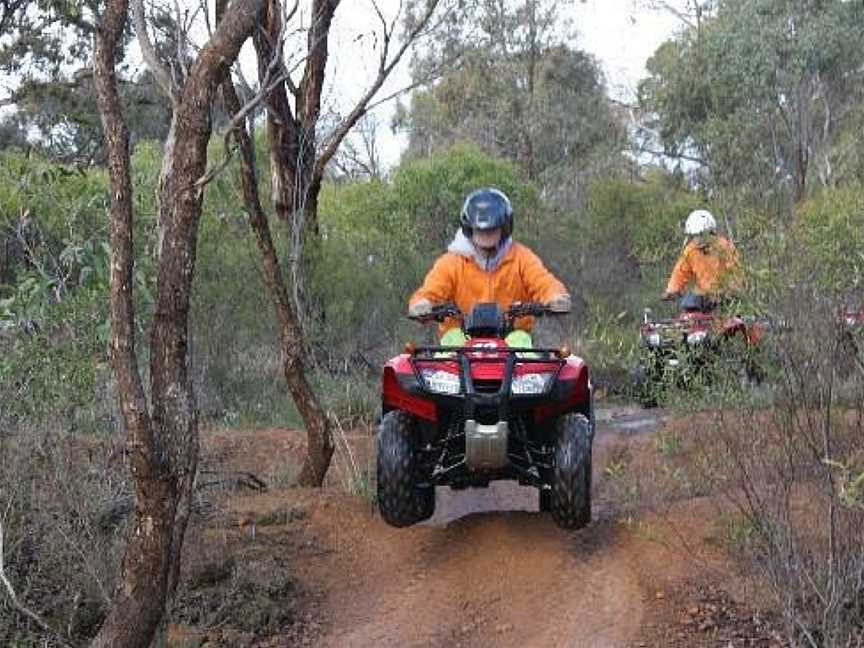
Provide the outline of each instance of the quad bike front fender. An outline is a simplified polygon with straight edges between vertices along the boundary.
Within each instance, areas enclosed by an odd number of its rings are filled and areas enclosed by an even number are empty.
[[[423,398],[409,391],[409,387],[401,381],[416,381],[406,354],[395,358],[385,365],[382,378],[382,408],[384,413],[394,410],[401,410],[409,413],[421,419],[435,423],[438,419],[437,407],[434,401]]]
[[[588,416],[591,409],[591,387],[588,367],[580,358],[571,355],[559,374],[555,390],[556,397],[552,402],[539,406],[535,411],[534,419],[536,423],[541,423],[552,417],[569,412],[580,412]]]

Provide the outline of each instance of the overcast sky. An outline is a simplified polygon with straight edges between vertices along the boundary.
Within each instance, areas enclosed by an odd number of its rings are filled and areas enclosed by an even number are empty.
[[[574,24],[578,31],[577,47],[594,54],[603,65],[611,95],[623,99],[632,98],[636,84],[644,74],[644,64],[662,42],[681,26],[680,22],[669,13],[634,8],[634,0],[586,0],[576,4],[572,11]]]

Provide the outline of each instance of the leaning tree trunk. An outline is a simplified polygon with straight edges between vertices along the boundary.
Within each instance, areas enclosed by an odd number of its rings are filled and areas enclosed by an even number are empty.
[[[242,122],[234,129],[233,136],[240,150],[242,189],[249,220],[261,255],[265,282],[272,299],[280,329],[280,341],[283,352],[283,374],[292,397],[307,426],[308,453],[298,482],[304,485],[322,485],[333,451],[327,417],[306,377],[307,369],[304,360],[305,354],[302,332],[272,237],[266,212],[263,208],[258,190],[253,144],[250,136]],[[222,90],[226,108],[230,114],[238,114],[242,108],[231,80],[227,79],[223,81]]]
[[[197,409],[188,369],[188,316],[203,187],[199,185],[206,168],[207,144],[211,136],[210,108],[216,84],[252,31],[263,0],[236,0],[213,36],[201,51],[175,107],[177,128],[174,158],[170,162],[159,217],[165,231],[158,265],[156,306],[150,338],[152,416],[148,411],[135,355],[134,338],[135,320],[132,297],[132,218],[128,134],[116,88],[115,55],[128,13],[127,0],[111,0],[100,20],[95,67],[99,102],[108,145],[111,182],[111,239],[112,251],[110,297],[112,325],[112,359],[127,431],[136,496],[135,523],[127,544],[119,586],[111,609],[93,645],[129,648],[148,648],[164,614],[170,577],[177,575],[198,453]]]
[[[266,97],[268,142],[270,146],[272,199],[276,214],[292,236],[291,291],[287,290],[281,269],[267,261],[270,247],[262,237],[271,238],[266,218],[258,222],[252,216],[256,210],[250,207],[250,219],[266,268],[272,267],[266,281],[280,321],[280,336],[283,358],[283,373],[290,393],[304,421],[307,431],[307,452],[298,480],[299,485],[321,486],[331,461],[334,449],[329,419],[306,377],[307,351],[301,318],[307,310],[302,295],[308,256],[304,252],[306,245],[318,238],[317,207],[321,184],[316,168],[316,126],[320,111],[320,98],[327,58],[327,36],[337,4],[334,0],[314,0],[312,20],[307,43],[309,53],[304,74],[296,93],[297,115],[293,115],[285,85],[277,84]],[[264,83],[270,63],[279,53],[276,49],[282,27],[282,6],[280,0],[268,0],[264,14],[263,29],[256,33],[255,43],[259,64],[259,75]]]
[[[390,54],[395,28],[382,19],[381,49],[377,76],[365,93],[324,143],[318,141],[317,131],[328,56],[329,31],[340,0],[312,0],[311,21],[307,29],[306,58],[302,78],[295,87],[288,74],[281,53],[284,16],[281,0],[267,0],[262,23],[254,38],[261,86],[266,88],[267,128],[271,160],[271,189],[274,211],[288,230],[293,244],[290,273],[292,290],[288,291],[269,239],[270,235],[266,217],[255,223],[254,211],[247,199],[251,222],[264,258],[268,285],[281,322],[281,342],[284,359],[283,370],[290,392],[306,424],[308,439],[307,454],[299,479],[301,485],[320,486],[332,459],[334,447],[328,418],[305,376],[308,354],[303,335],[302,316],[310,310],[303,298],[303,287],[308,267],[307,246],[319,243],[318,200],[325,168],[348,132],[367,113],[370,103],[410,46],[425,33],[441,0],[426,0],[423,11],[416,14],[401,46]],[[244,162],[244,183],[255,178],[254,162],[251,157]]]

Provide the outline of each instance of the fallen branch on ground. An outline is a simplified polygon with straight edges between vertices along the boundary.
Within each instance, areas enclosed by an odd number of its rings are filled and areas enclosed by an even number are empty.
[[[50,626],[42,620],[40,616],[22,604],[18,598],[14,589],[5,572],[4,555],[4,532],[2,522],[0,522],[0,580],[5,588],[14,608],[20,613],[29,618],[35,623],[45,632],[53,636],[60,642],[62,646],[71,646],[66,641],[61,633]]]
[[[265,491],[269,488],[266,483],[255,475],[251,473],[243,471],[235,471],[229,472],[210,470],[201,470],[200,475],[224,475],[223,478],[198,483],[197,488],[201,489],[213,486],[232,484],[234,488],[246,488],[257,491]]]

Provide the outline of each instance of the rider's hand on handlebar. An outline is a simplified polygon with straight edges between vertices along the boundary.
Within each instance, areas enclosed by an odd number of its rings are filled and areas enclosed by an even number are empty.
[[[505,314],[510,319],[530,316],[541,316],[551,311],[547,305],[534,302],[522,302],[518,301],[511,303]]]
[[[422,298],[409,305],[408,316],[414,318],[420,318],[428,316],[432,313],[433,305],[431,301],[424,298]]]
[[[661,300],[664,301],[673,301],[679,298],[679,294],[675,292],[671,292],[667,291],[662,295]]]
[[[549,310],[554,313],[568,313],[571,309],[571,299],[569,294],[563,293],[552,298],[546,305]]]

